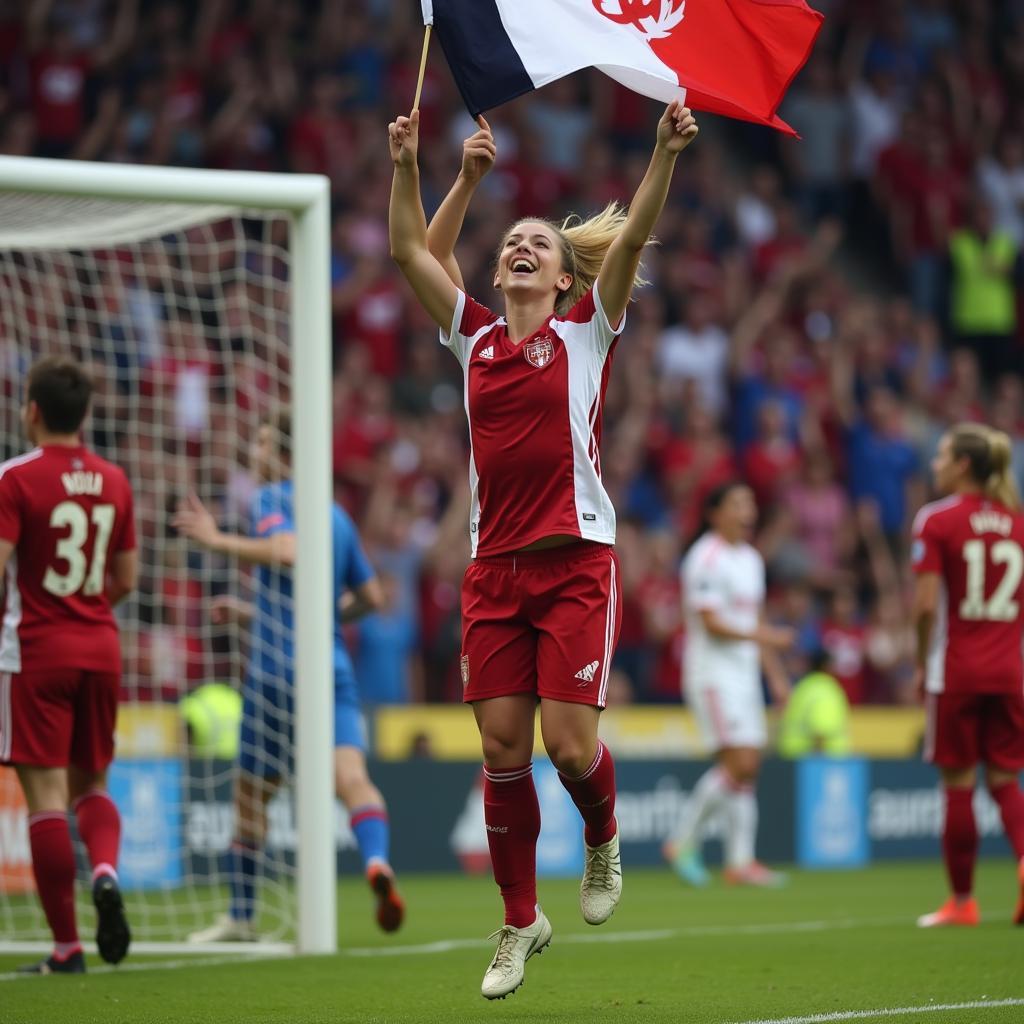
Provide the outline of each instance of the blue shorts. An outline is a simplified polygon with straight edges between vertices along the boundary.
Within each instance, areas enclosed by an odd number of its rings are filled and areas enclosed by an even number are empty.
[[[263,778],[283,778],[291,775],[294,767],[294,700],[292,686],[277,679],[248,675],[243,690],[243,709],[240,739],[239,767],[243,772]],[[334,747],[353,746],[365,753],[368,745],[365,721],[359,704],[357,684],[353,676],[341,672],[335,675],[334,696]]]

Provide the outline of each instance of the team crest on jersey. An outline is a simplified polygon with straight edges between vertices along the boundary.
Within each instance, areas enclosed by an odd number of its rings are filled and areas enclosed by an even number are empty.
[[[668,38],[684,18],[686,0],[592,0],[594,8],[601,14],[618,25],[629,25],[648,41]]]
[[[524,355],[527,361],[532,365],[538,368],[542,368],[548,364],[553,357],[554,351],[552,342],[548,339],[539,341],[528,344],[524,348]]]

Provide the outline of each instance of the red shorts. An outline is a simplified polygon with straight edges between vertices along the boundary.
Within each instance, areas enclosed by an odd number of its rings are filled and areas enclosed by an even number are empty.
[[[72,764],[89,773],[100,772],[108,766],[113,757],[120,673],[75,669],[48,669],[44,671],[0,674],[0,763],[46,767],[63,767]]]
[[[540,698],[605,707],[611,660],[621,624],[621,593],[618,561],[612,546],[583,541],[563,548],[478,558],[467,568],[462,589],[462,674],[465,702],[523,693],[534,694]]]
[[[924,758],[940,767],[955,768],[972,767],[980,762],[1003,771],[1016,772],[1024,769],[1024,693],[944,693],[928,695]]]

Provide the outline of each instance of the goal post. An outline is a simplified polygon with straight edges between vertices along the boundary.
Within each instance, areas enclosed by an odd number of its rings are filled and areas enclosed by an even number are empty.
[[[0,156],[0,253],[68,253],[112,249],[121,244],[152,240],[231,217],[244,218],[254,211],[285,218],[288,224],[290,380],[292,414],[294,502],[297,548],[294,575],[295,659],[295,764],[294,795],[297,821],[295,947],[299,953],[333,953],[337,948],[335,821],[332,718],[325,710],[333,706],[333,585],[330,552],[331,446],[330,208],[328,179],[321,176],[165,168]],[[0,306],[18,301],[16,296],[3,294],[9,282],[0,275]],[[55,211],[55,216],[39,216],[41,205]]]

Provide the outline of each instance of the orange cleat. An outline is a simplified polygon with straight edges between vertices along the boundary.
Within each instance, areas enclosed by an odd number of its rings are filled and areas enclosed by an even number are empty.
[[[366,874],[367,881],[377,900],[376,919],[381,929],[386,932],[396,932],[404,921],[405,905],[396,888],[394,873],[390,866],[381,862],[375,862],[368,867]]]
[[[980,922],[980,911],[976,900],[972,897],[962,902],[952,895],[937,911],[919,917],[917,921],[918,927],[925,928],[954,926],[959,927],[977,927]]]
[[[1024,858],[1022,858],[1018,866],[1018,875],[1020,886],[1019,898],[1013,920],[1015,925],[1024,925]]]
[[[788,878],[784,873],[775,871],[756,861],[740,868],[724,868],[722,874],[722,879],[727,885],[766,888],[782,888],[787,884]]]

